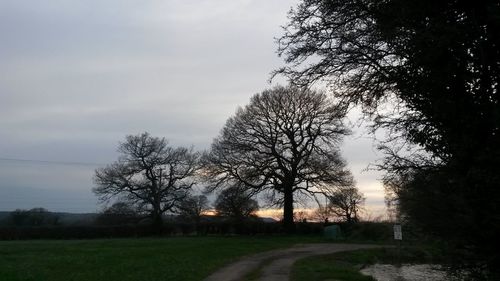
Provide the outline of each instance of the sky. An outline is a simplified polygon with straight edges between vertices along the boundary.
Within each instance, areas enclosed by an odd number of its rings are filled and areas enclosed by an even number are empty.
[[[0,211],[43,207],[53,211],[76,212],[93,212],[101,209],[91,191],[94,170],[118,159],[117,145],[127,135],[148,131],[154,136],[166,137],[173,146],[193,146],[198,150],[206,150],[237,107],[247,104],[251,96],[286,80],[279,77],[269,84],[270,72],[283,65],[283,60],[277,56],[275,38],[280,36],[287,21],[287,12],[299,1],[291,0],[171,0],[167,1],[111,0],[49,0],[16,1],[0,0],[0,125]],[[365,194],[367,209],[380,215],[384,207],[380,172],[364,170],[378,158],[371,138],[362,126],[353,128],[354,134],[345,139],[341,149],[361,191]],[[349,117],[354,123],[358,115],[354,111]]]

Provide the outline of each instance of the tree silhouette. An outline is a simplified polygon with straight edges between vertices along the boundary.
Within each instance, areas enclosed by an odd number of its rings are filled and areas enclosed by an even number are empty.
[[[256,193],[263,191],[271,192],[278,203],[283,205],[284,215],[284,224],[287,231],[292,232],[294,228],[293,215],[294,193],[303,193],[311,195],[321,193],[322,189],[351,184],[352,177],[336,147],[343,137],[349,133],[342,121],[346,110],[332,104],[325,94],[313,91],[291,87],[283,87],[279,86],[255,95],[247,106],[237,110],[236,115],[228,120],[219,137],[214,140],[210,152],[204,155],[204,174],[211,184],[212,189],[227,185],[240,185]]]
[[[191,179],[197,169],[198,154],[187,148],[175,148],[167,146],[167,141],[163,138],[152,137],[147,132],[139,135],[130,135],[126,137],[126,141],[120,144],[118,150],[121,154],[118,160],[104,168],[96,169],[94,179],[96,186],[93,191],[101,200],[106,201],[117,197],[125,199],[139,207],[141,211],[148,212],[153,221],[153,225],[160,231],[162,224],[162,215],[168,211],[174,211],[178,205],[180,200],[186,196],[195,182]]]
[[[327,207],[338,218],[340,218],[349,223],[351,223],[359,221],[359,217],[358,215],[363,204],[365,199],[362,193],[360,193],[358,189],[354,187],[346,187],[344,188],[338,188],[326,196],[328,197],[329,203]]]
[[[204,212],[209,211],[209,203],[208,198],[204,195],[192,195],[190,194],[183,199],[182,199],[178,207],[179,211],[179,215],[183,218],[194,221],[198,225]]]
[[[431,1],[391,0],[387,1],[365,0],[304,0],[292,11],[284,34],[278,41],[280,54],[285,58],[286,66],[276,72],[284,74],[299,85],[308,85],[319,80],[327,80],[336,97],[349,104],[361,104],[365,112],[374,118],[374,128],[385,128],[395,142],[385,143],[380,147],[388,154],[380,166],[388,171],[384,183],[396,188],[396,196],[403,195],[398,201],[407,218],[432,234],[447,241],[452,249],[462,249],[455,257],[466,257],[465,263],[483,266],[499,275],[500,259],[491,245],[498,245],[497,235],[500,231],[500,172],[500,56],[500,3],[496,1]],[[395,109],[387,115],[387,105]],[[471,233],[469,229],[489,229]]]
[[[238,222],[240,222],[250,217],[255,215],[255,213],[259,208],[258,202],[252,198],[251,193],[247,190],[238,186],[232,186],[221,191],[217,197],[214,205],[217,215],[228,217]]]

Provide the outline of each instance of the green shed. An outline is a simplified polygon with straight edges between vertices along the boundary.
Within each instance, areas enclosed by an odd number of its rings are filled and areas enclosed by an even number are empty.
[[[338,239],[342,238],[342,235],[340,227],[337,225],[331,225],[324,228],[324,237],[328,239]]]

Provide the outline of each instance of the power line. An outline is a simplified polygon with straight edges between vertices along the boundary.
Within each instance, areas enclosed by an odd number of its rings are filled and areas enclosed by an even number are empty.
[[[46,160],[28,159],[8,158],[4,157],[0,157],[0,161],[11,162],[22,162],[40,164],[64,165],[77,166],[102,166],[107,164],[100,163],[71,161],[58,161]]]

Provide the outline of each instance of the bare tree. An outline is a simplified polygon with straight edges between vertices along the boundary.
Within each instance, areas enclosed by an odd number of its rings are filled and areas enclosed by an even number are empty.
[[[142,218],[137,209],[134,205],[127,202],[121,201],[117,201],[110,206],[103,209],[101,213],[97,216],[95,221],[97,224],[110,225],[120,225],[125,224],[136,223]]]
[[[319,204],[317,209],[314,210],[311,216],[314,220],[327,223],[330,222],[335,215],[334,213],[333,215],[332,209],[327,204],[326,206],[321,204]]]
[[[218,215],[229,217],[237,221],[241,221],[245,219],[255,215],[255,212],[259,209],[258,202],[252,198],[252,194],[245,189],[240,186],[235,185],[225,189],[221,191],[216,200],[214,205],[216,211]]]
[[[104,214],[113,214],[129,216],[139,216],[139,214],[136,207],[132,205],[128,202],[119,201],[114,203],[110,206],[105,208],[102,212]]]
[[[336,189],[333,193],[328,195],[329,202],[328,209],[339,218],[341,218],[349,223],[356,222],[359,220],[358,214],[361,208],[364,203],[365,199],[362,193],[360,193],[358,189],[354,187],[345,187]]]
[[[300,222],[306,222],[312,218],[311,214],[308,211],[304,210],[299,210],[294,212],[294,220]]]
[[[287,231],[292,232],[294,228],[293,215],[294,193],[304,193],[310,195],[321,193],[324,188],[348,185],[352,182],[352,177],[336,146],[349,131],[342,123],[345,113],[344,109],[333,104],[324,93],[303,89],[279,86],[255,95],[246,107],[238,109],[236,115],[228,120],[219,137],[215,139],[210,152],[204,156],[205,177],[212,183],[211,188],[215,189],[228,183],[241,184],[253,192],[269,191],[284,209],[284,223]]]
[[[180,202],[179,209],[180,213],[179,213],[181,217],[186,218],[193,221],[198,225],[204,212],[208,211],[210,207],[208,199],[205,195],[188,195]]]
[[[181,147],[177,148],[170,147],[164,138],[153,137],[146,133],[138,135],[130,135],[126,137],[126,141],[120,144],[118,150],[121,154],[118,160],[104,168],[96,169],[94,179],[96,186],[92,191],[104,202],[116,197],[124,198],[133,204],[137,205],[143,211],[149,213],[153,221],[153,225],[161,231],[162,216],[165,212],[175,210],[180,200],[184,198],[194,184],[192,177],[197,167],[199,155],[190,149]]]

